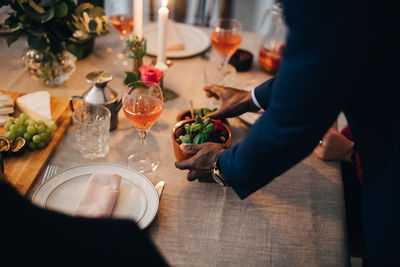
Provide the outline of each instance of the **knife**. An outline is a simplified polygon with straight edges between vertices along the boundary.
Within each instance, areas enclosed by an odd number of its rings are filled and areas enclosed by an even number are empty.
[[[155,186],[156,189],[158,194],[159,199],[161,199],[161,196],[165,183],[164,181],[159,181],[161,182],[158,182]]]

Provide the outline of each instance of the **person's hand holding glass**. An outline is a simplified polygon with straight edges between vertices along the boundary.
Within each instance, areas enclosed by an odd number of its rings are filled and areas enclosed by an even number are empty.
[[[145,150],[146,138],[151,127],[159,118],[163,109],[163,97],[161,89],[158,84],[151,82],[142,82],[140,81],[131,83],[128,85],[123,97],[123,110],[126,116],[132,124],[139,132],[139,146],[136,152],[129,156],[128,161],[128,166],[140,172],[146,172],[153,171],[159,166],[159,161]]]

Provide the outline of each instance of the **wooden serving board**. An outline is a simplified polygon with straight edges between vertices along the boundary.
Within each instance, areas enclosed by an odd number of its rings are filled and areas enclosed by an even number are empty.
[[[33,184],[35,180],[39,175],[46,164],[49,158],[63,137],[71,122],[71,117],[72,113],[69,107],[69,100],[63,98],[51,97],[50,101],[51,107],[51,113],[53,121],[55,121],[58,127],[56,131],[53,134],[52,140],[45,148],[32,151],[26,148],[22,154],[4,157],[4,172],[8,181],[15,186],[18,191],[23,195],[27,193]],[[1,93],[10,95],[14,100],[14,104],[17,97],[21,96],[24,93],[7,92],[1,91]],[[11,116],[19,116],[20,112],[15,104],[15,113]],[[4,135],[7,131],[2,127],[0,127],[0,136]]]

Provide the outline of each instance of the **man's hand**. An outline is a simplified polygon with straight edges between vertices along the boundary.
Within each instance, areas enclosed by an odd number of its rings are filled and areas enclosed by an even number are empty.
[[[180,161],[175,162],[175,166],[179,169],[183,170],[188,168],[190,171],[188,174],[187,178],[189,181],[193,181],[197,179],[201,182],[214,182],[211,174],[212,166],[216,158],[224,149],[223,145],[218,143],[209,142],[201,144],[181,144],[181,149],[194,155],[188,159]]]
[[[221,107],[216,111],[212,113],[207,115],[209,117],[213,119],[221,119],[235,117],[247,112],[255,112],[259,110],[259,109],[254,103],[251,96],[251,91],[247,91],[233,88],[216,85],[211,85],[204,88],[207,94],[207,97],[213,97],[221,101]]]
[[[352,151],[354,143],[350,140],[337,131],[336,127],[331,127],[327,132],[323,138],[322,143],[315,148],[314,152],[320,159],[325,160],[351,161]]]

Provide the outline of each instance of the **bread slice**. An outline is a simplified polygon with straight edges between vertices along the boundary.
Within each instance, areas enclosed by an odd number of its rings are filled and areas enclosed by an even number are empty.
[[[14,101],[13,100],[9,95],[5,95],[1,94],[0,97],[0,107],[7,107],[12,106],[14,105]]]
[[[14,112],[14,108],[12,106],[10,107],[1,107],[0,110],[0,115],[6,115],[10,114]]]
[[[9,115],[0,115],[0,126],[4,126],[7,122],[9,117]]]

